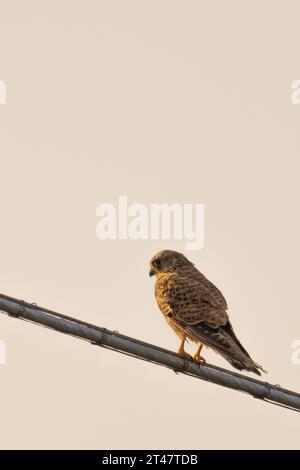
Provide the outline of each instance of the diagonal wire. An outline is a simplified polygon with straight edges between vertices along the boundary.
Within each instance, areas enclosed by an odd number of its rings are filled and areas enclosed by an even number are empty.
[[[180,373],[210,382],[248,394],[265,402],[300,412],[300,394],[283,388],[278,385],[274,385],[209,364],[201,365],[190,360],[184,359],[175,353],[165,349],[119,333],[75,318],[67,315],[51,311],[30,303],[0,294],[0,311],[12,317],[21,319],[31,323],[69,335],[73,337],[87,341],[95,345],[141,360],[170,369],[177,373]]]

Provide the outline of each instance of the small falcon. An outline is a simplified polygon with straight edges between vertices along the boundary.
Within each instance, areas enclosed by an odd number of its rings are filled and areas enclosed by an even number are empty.
[[[164,250],[155,255],[150,262],[150,277],[156,274],[155,294],[158,306],[169,324],[181,341],[178,353],[185,358],[192,358],[189,354],[184,351],[185,340],[189,340],[199,344],[192,360],[205,363],[205,359],[200,355],[203,345],[208,346],[221,355],[236,369],[250,371],[260,375],[260,371],[266,372],[262,366],[253,361],[234,333],[232,326],[227,313],[227,303],[219,289],[215,286],[181,253],[170,250]]]

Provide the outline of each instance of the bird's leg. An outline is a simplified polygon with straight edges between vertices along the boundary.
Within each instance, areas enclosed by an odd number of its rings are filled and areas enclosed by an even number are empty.
[[[193,357],[193,360],[197,362],[202,362],[204,365],[206,362],[205,358],[200,355],[201,349],[202,351],[203,344],[201,343],[199,343],[198,347]]]
[[[187,359],[192,359],[191,355],[187,353],[184,349],[184,345],[186,340],[186,335],[182,337],[182,340],[180,346],[178,350],[178,354],[184,358]]]

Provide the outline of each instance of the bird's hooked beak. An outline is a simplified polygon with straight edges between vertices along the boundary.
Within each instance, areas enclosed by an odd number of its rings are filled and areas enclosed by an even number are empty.
[[[151,268],[149,272],[149,276],[151,277],[156,274],[153,268]]]

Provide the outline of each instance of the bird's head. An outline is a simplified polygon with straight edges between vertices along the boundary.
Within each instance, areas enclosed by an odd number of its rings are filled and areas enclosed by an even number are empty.
[[[163,250],[158,253],[151,259],[150,263],[150,267],[149,276],[157,275],[163,273],[168,273],[175,272],[179,269],[186,266],[193,266],[193,264],[182,254],[178,252],[170,250]]]

